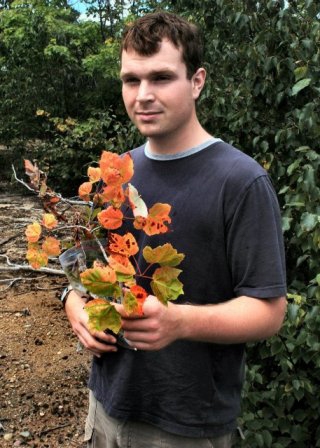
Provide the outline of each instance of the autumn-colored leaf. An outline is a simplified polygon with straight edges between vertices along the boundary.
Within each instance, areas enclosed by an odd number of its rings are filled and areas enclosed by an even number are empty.
[[[93,183],[98,182],[101,178],[101,169],[98,167],[88,167],[87,174],[90,182]]]
[[[84,307],[89,316],[88,325],[91,330],[104,331],[109,329],[110,330],[117,334],[121,328],[121,316],[113,305],[108,301],[104,299],[98,298],[88,302]]]
[[[122,186],[106,186],[99,195],[102,200],[102,203],[111,203],[114,207],[118,208],[122,205],[125,200],[125,197],[124,192]]]
[[[108,208],[102,211],[97,215],[98,219],[99,222],[102,227],[109,230],[117,229],[117,228],[121,227],[123,220],[123,214],[121,210],[117,209],[112,206],[109,206]]]
[[[111,254],[109,257],[109,265],[117,272],[122,273],[128,275],[134,275],[135,271],[134,267],[127,256],[122,255],[118,254]]]
[[[128,182],[131,178],[133,174],[133,162],[129,152],[122,156],[111,152],[103,151],[100,161],[101,177],[107,185],[118,186]]]
[[[121,293],[119,285],[117,283],[117,279],[115,271],[108,266],[104,267],[91,268],[86,270],[80,274],[81,279],[82,283],[86,289],[94,294],[101,296],[108,297],[115,297]]]
[[[53,214],[49,213],[47,213],[43,215],[42,219],[42,223],[44,227],[50,230],[54,228],[58,225],[58,222],[56,218]]]
[[[42,248],[45,253],[49,256],[56,256],[60,255],[61,251],[60,246],[60,241],[53,237],[46,237],[42,245]]]
[[[78,194],[81,199],[85,201],[89,201],[90,199],[90,194],[92,191],[92,183],[90,182],[85,182],[80,185],[78,190]]]
[[[149,263],[157,263],[163,266],[176,266],[180,264],[180,262],[184,259],[185,255],[177,252],[169,242],[165,244],[157,247],[153,249],[149,246],[146,246],[143,250],[143,255],[145,259]]]
[[[143,305],[148,295],[144,288],[138,285],[133,285],[130,289],[130,290],[125,291],[124,297],[123,304],[125,310],[129,315],[134,313],[139,315],[143,315]]]
[[[129,232],[124,235],[119,235],[115,233],[111,233],[109,239],[108,250],[112,253],[123,255],[129,257],[135,255],[139,250],[138,245],[133,235]]]
[[[171,221],[169,214],[171,210],[171,206],[169,204],[155,203],[154,206],[150,208],[147,218],[145,218],[138,216],[134,221],[134,227],[137,229],[143,229],[146,234],[150,236],[162,233],[165,233],[169,230],[167,224],[169,224]]]
[[[162,303],[166,305],[168,301],[172,300],[176,300],[183,292],[183,286],[181,282],[177,278],[182,271],[173,267],[166,266],[156,269],[152,277],[153,279],[150,284],[154,294]]]
[[[30,245],[27,252],[26,257],[26,258],[31,266],[35,269],[39,269],[42,267],[46,266],[48,263],[48,255],[37,245]]]
[[[26,230],[25,233],[26,237],[28,242],[33,243],[37,242],[39,239],[42,231],[41,226],[38,222],[33,222],[32,224],[28,225]]]
[[[129,201],[129,203],[132,209],[134,217],[140,216],[146,218],[147,218],[148,214],[148,210],[146,205],[144,201],[142,199],[137,190],[134,186],[129,183],[127,190],[127,194]]]

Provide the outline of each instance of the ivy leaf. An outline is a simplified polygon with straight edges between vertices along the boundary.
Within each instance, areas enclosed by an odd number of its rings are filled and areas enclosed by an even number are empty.
[[[123,218],[123,213],[119,209],[112,207],[114,206],[109,206],[108,208],[102,211],[97,215],[99,223],[100,223],[103,228],[110,230],[116,229],[121,227],[122,226]]]
[[[169,242],[165,244],[157,247],[153,249],[149,246],[146,246],[143,250],[143,255],[145,259],[148,263],[157,263],[163,266],[175,266],[179,265],[181,261],[185,258],[185,255],[177,252]]]
[[[32,224],[28,225],[26,230],[25,233],[26,237],[28,242],[33,243],[37,242],[39,239],[42,231],[41,226],[38,222],[33,222]]]
[[[108,301],[104,299],[98,298],[88,302],[84,307],[85,311],[87,312],[89,317],[88,326],[92,330],[104,331],[108,329],[112,331],[117,334],[120,330],[121,326],[121,316],[113,305]]]
[[[182,271],[178,269],[169,266],[165,266],[160,268],[156,269],[152,277],[153,279],[150,284],[154,294],[162,303],[166,305],[168,301],[172,300],[176,300],[183,292],[183,287],[182,283],[178,280],[178,276]]]
[[[104,267],[96,267],[86,270],[80,274],[81,279],[82,283],[87,290],[94,294],[99,296],[110,297],[115,297],[120,294],[120,286],[116,283],[117,279],[115,271],[108,266]]]
[[[134,186],[129,183],[127,190],[127,194],[129,201],[131,207],[133,212],[134,217],[140,216],[146,218],[147,218],[148,214],[148,210],[146,205],[144,201],[142,199],[137,190]]]

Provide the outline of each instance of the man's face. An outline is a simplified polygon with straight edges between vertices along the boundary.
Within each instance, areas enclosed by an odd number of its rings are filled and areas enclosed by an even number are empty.
[[[196,118],[195,111],[195,100],[199,95],[199,90],[194,86],[193,78],[188,80],[186,66],[182,59],[181,49],[177,49],[169,40],[163,40],[159,52],[150,56],[144,56],[137,53],[133,50],[123,51],[121,65],[121,79],[123,84],[122,91],[125,107],[130,118],[144,136],[149,137],[150,142],[166,142],[166,144],[176,144]]]

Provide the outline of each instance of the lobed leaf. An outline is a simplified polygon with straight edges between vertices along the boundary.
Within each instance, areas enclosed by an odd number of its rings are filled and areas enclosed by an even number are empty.
[[[163,266],[175,266],[179,265],[181,261],[185,258],[185,255],[176,251],[170,243],[166,243],[165,245],[159,246],[155,248],[151,248],[150,246],[146,246],[143,250],[143,255],[145,259],[148,263],[157,263]]]
[[[111,230],[119,228],[122,226],[123,218],[123,213],[119,209],[112,207],[114,206],[109,206],[108,208],[102,211],[97,215],[98,219],[99,222],[102,227],[106,229]]]
[[[98,298],[88,302],[84,307],[89,316],[88,325],[91,330],[104,331],[109,329],[110,330],[117,334],[121,328],[121,317],[117,310],[110,302],[104,299]]]
[[[81,279],[82,283],[86,289],[92,293],[100,296],[109,297],[114,297],[118,296],[121,292],[118,284],[116,274],[114,270],[108,266],[104,267],[96,267],[86,270],[80,274]]]
[[[37,242],[39,239],[42,231],[41,226],[38,222],[33,222],[32,224],[28,225],[26,230],[25,233],[26,237],[28,242],[33,243]]]
[[[172,300],[176,300],[183,292],[183,287],[182,283],[178,280],[178,276],[182,271],[178,269],[169,266],[165,266],[160,268],[156,269],[152,277],[153,279],[150,284],[154,294],[162,303],[166,305],[168,301]]]

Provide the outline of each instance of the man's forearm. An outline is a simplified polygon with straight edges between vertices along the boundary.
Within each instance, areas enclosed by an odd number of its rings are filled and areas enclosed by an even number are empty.
[[[259,340],[267,338],[275,334],[281,327],[285,315],[286,307],[286,298],[282,297],[269,299],[258,299],[245,296],[240,297],[217,305],[192,306],[194,305],[175,305],[171,312],[177,312],[177,330],[180,334],[180,338],[223,344],[240,343]]]

